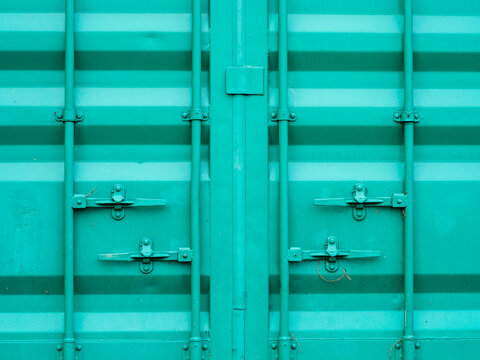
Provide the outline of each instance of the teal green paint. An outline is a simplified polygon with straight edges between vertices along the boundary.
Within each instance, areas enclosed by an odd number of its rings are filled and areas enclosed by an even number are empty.
[[[327,284],[316,273],[317,260],[289,263],[289,333],[297,360],[354,358],[388,360],[391,345],[405,336],[404,269],[404,220],[401,208],[367,207],[365,220],[355,221],[349,207],[313,206],[314,199],[351,198],[353,185],[361,184],[368,189],[367,198],[377,199],[405,192],[404,130],[414,127],[414,199],[408,194],[408,206],[414,206],[413,275],[413,341],[405,341],[406,347],[420,343],[420,349],[393,348],[392,360],[410,351],[420,360],[467,359],[478,352],[480,333],[478,311],[480,280],[477,255],[480,250],[475,215],[479,196],[480,125],[479,1],[413,0],[414,110],[423,116],[417,125],[392,122],[392,114],[404,108],[403,1],[333,1],[289,0],[288,5],[288,96],[290,108],[299,118],[288,125],[289,200],[288,249],[324,250],[329,235],[339,239],[338,251],[363,250],[382,254],[372,259],[338,259],[339,271],[329,274],[322,259],[318,271],[327,279],[338,278],[344,269],[351,278]],[[155,261],[152,273],[142,274],[137,262],[99,261],[98,254],[135,253],[143,236],[152,239],[154,252],[172,252],[191,247],[190,189],[192,128],[180,115],[192,108],[191,0],[165,1],[76,1],[74,106],[86,114],[84,121],[74,126],[74,190],[68,196],[93,193],[86,199],[109,199],[113,184],[124,184],[128,200],[166,198],[166,206],[126,209],[122,221],[113,220],[110,209],[74,209],[74,339],[84,360],[158,358],[181,360],[189,356],[191,301],[191,264]],[[245,0],[245,65],[265,68],[263,94],[245,96],[245,332],[242,340],[233,333],[234,264],[237,253],[233,248],[234,170],[234,96],[226,93],[226,69],[234,65],[234,1],[202,1],[202,30],[201,117],[208,109],[208,121],[201,122],[200,169],[200,336],[212,359],[233,359],[234,340],[245,343],[245,359],[263,360],[278,357],[280,298],[278,124],[270,120],[270,112],[278,110],[278,1]],[[65,124],[52,120],[52,113],[64,108],[64,2],[60,0],[0,2],[0,206],[2,237],[0,244],[0,358],[49,360],[63,356],[56,349],[64,340],[64,212]],[[238,92],[250,92],[250,84],[240,83]],[[452,246],[462,258],[452,257]]]
[[[203,112],[201,108],[201,71],[202,67],[201,52],[201,4],[200,0],[192,0],[192,107],[190,111],[191,127],[191,153],[190,206],[190,214],[191,248],[193,252],[191,267],[191,281],[190,285],[191,297],[191,327],[189,343],[190,360],[200,360],[202,356],[201,319],[200,315],[201,309],[201,252],[200,248],[201,244],[200,219],[200,177],[201,155],[201,123],[203,116]],[[199,112],[200,116],[194,116],[192,115]]]
[[[269,290],[269,264],[264,255],[270,252],[268,238],[269,226],[267,214],[269,210],[268,205],[269,190],[268,171],[268,125],[270,121],[267,117],[268,101],[267,82],[268,59],[267,54],[264,50],[268,43],[268,32],[264,31],[268,26],[268,14],[266,2],[254,0],[245,0],[247,17],[245,17],[246,47],[246,62],[248,66],[264,68],[263,85],[265,95],[246,96],[246,228],[246,301],[247,307],[245,317],[246,341],[245,358],[251,360],[259,360],[268,359],[269,353],[269,341],[270,335],[267,327],[258,326],[259,322],[268,324],[270,311],[268,302]]]
[[[390,197],[373,197],[367,196],[367,187],[361,184],[356,184],[353,188],[351,198],[338,198],[316,199],[314,200],[314,204],[320,206],[345,206],[352,207],[352,217],[356,220],[361,221],[366,218],[366,207],[377,206],[399,208],[405,208],[407,205],[408,197],[404,194],[394,194]]]
[[[299,262],[308,260],[325,261],[325,269],[327,272],[334,273],[340,270],[339,260],[362,259],[377,258],[381,256],[381,252],[369,250],[346,250],[339,247],[339,240],[332,236],[329,236],[324,245],[324,249],[307,250],[297,247],[290,247],[288,253],[288,262]],[[316,264],[320,266],[320,263]]]
[[[76,349],[74,314],[74,278],[75,274],[74,261],[75,257],[74,246],[74,211],[72,205],[72,197],[74,193],[74,139],[75,123],[77,116],[74,97],[75,83],[75,0],[65,0],[65,101],[63,113],[65,145],[64,146],[64,334],[62,350],[63,360],[74,360]]]
[[[220,69],[220,71],[210,71],[209,75],[210,99],[212,105],[209,110],[210,118],[209,156],[210,176],[210,188],[211,234],[210,238],[211,256],[223,259],[215,263],[216,271],[210,271],[210,315],[211,329],[210,336],[212,357],[222,359],[231,359],[233,355],[232,319],[233,293],[232,279],[233,247],[233,213],[227,209],[232,209],[233,193],[233,164],[232,160],[233,148],[233,131],[231,118],[232,110],[232,96],[225,94],[225,68],[232,66],[233,45],[233,1],[211,0],[209,9],[210,21],[210,28],[217,30],[210,33],[210,69]]]
[[[232,228],[233,232],[232,244],[233,252],[233,260],[232,267],[233,277],[232,284],[233,288],[232,313],[232,360],[245,360],[245,321],[246,299],[246,235],[245,230],[246,222],[245,217],[246,197],[245,199],[246,176],[246,100],[245,95],[234,95],[232,101],[232,113],[233,151],[232,155],[233,161],[233,197],[232,208],[233,224]],[[245,0],[235,0],[233,6],[233,15],[232,30],[234,43],[232,56],[233,66],[238,67],[246,65],[245,60],[246,40],[245,23],[246,9]]]
[[[280,319],[278,345],[278,355],[279,360],[289,360],[291,351],[290,347],[289,310],[289,297],[290,293],[289,280],[290,276],[289,271],[288,253],[289,243],[289,189],[288,166],[289,120],[290,116],[288,105],[288,55],[287,36],[288,32],[287,25],[288,19],[287,0],[279,0],[278,17],[278,62],[279,66],[278,73],[278,88],[279,96],[277,113],[275,117],[278,121],[279,155],[279,188],[278,192],[279,200],[279,245],[280,267]]]
[[[414,249],[414,199],[414,124],[412,121],[403,123],[404,131],[405,180],[404,185],[405,192],[412,200],[411,206],[407,206],[405,210],[404,227],[404,294],[405,318],[403,340],[403,358],[406,360],[412,360],[416,358],[415,349],[414,316],[414,276],[415,272],[414,265],[415,258]],[[405,0],[404,5],[404,102],[403,121],[407,117],[411,117],[414,108],[413,99],[413,18],[412,0]]]
[[[73,209],[71,205],[71,198],[74,192],[74,145],[73,141],[74,135],[74,122],[65,122],[65,163],[64,208],[64,264],[65,268],[64,273],[64,328],[63,351],[64,359],[69,360],[74,360],[75,344],[74,319],[74,216]]]
[[[264,91],[264,67],[242,66],[238,66],[236,67],[228,67],[226,70],[226,90],[227,94],[254,95],[263,95]]]
[[[111,208],[111,215],[114,220],[122,220],[125,216],[125,208],[134,207],[149,207],[164,206],[168,204],[165,199],[146,199],[142,198],[136,199],[128,199],[126,196],[126,190],[124,186],[120,184],[116,184],[112,187],[110,199],[106,198],[99,198],[91,197],[91,194],[75,194],[72,198],[72,207],[75,209],[84,209],[89,207],[104,208]]]

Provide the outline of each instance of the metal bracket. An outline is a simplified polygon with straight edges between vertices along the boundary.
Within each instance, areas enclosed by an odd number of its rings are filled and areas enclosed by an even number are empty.
[[[394,348],[392,345],[391,354],[389,355],[392,355],[392,351],[393,351],[394,359],[397,360],[401,360],[405,357],[404,354],[405,351],[409,351],[406,348],[408,342],[415,342],[413,345],[413,343],[408,346],[413,346],[415,350],[412,351],[418,351],[421,347],[421,343],[412,338],[413,339],[408,339],[404,338],[398,341],[394,344]],[[413,358],[417,358],[415,353]]]
[[[203,360],[207,360],[211,358],[210,352],[209,339],[202,339],[201,344],[202,342],[202,346],[201,359]],[[183,348],[183,354],[182,359],[185,360],[190,360],[190,345],[189,343],[185,343],[182,348]]]
[[[240,66],[238,67],[226,67],[226,93],[232,95],[264,95],[264,67],[248,66]]]
[[[279,359],[278,350],[278,340],[271,340],[269,341],[270,347],[269,345],[270,351],[270,356],[269,358],[273,360],[277,360]],[[291,350],[290,353],[290,360],[296,360],[297,358],[297,353],[296,348],[297,350],[297,345],[296,343],[292,341],[290,345]]]
[[[295,122],[296,120],[296,114],[292,112],[291,114],[289,111],[281,111],[275,112],[277,111],[272,111],[270,115],[272,121],[276,122],[280,121],[284,121]]]
[[[79,112],[74,109],[63,109],[65,110],[55,112],[54,114],[56,122],[63,122],[63,123],[67,122],[71,122],[76,123],[84,121],[84,117],[83,113]]]
[[[347,206],[352,207],[352,215],[355,220],[360,221],[364,220],[366,216],[366,207],[373,206],[382,207],[405,208],[407,205],[408,196],[404,194],[394,194],[390,197],[385,197],[371,198],[367,197],[367,189],[363,184],[358,184],[353,187],[352,194],[352,198],[336,198],[314,199],[314,205],[321,206]]]
[[[421,117],[420,113],[416,112],[408,112],[401,110],[398,111],[393,114],[393,119],[395,122],[404,123],[410,122],[417,123],[420,121]]]
[[[338,260],[343,259],[373,258],[378,257],[382,254],[378,251],[362,250],[349,250],[347,251],[339,249],[339,242],[334,236],[329,236],[326,242],[324,250],[304,250],[298,247],[293,247],[288,250],[288,262],[298,262],[312,260],[326,260],[326,270],[331,273],[338,271],[339,267]]]
[[[202,121],[207,121],[209,118],[208,112],[204,111],[200,108],[193,108],[188,111],[183,112],[182,115],[182,120],[185,121],[195,121],[193,120]]]
[[[402,360],[403,358],[403,351],[401,342],[397,342],[394,347],[393,351],[394,357],[395,360]]]
[[[75,356],[74,360],[82,360],[83,358],[83,346],[81,345],[76,345],[75,348]],[[58,345],[56,349],[57,349],[57,354],[56,359],[59,360],[63,360],[63,345]]]
[[[72,207],[75,209],[83,209],[88,207],[107,208],[112,208],[112,217],[116,220],[122,220],[125,216],[125,207],[141,207],[162,206],[166,206],[166,200],[162,199],[147,199],[139,198],[130,200],[126,199],[126,191],[124,186],[120,184],[117,184],[113,186],[111,193],[111,199],[103,198],[91,198],[87,195],[83,194],[74,194],[72,201]]]
[[[181,248],[177,251],[153,251],[153,243],[151,239],[147,238],[143,238],[139,245],[139,252],[131,253],[123,253],[101,254],[98,255],[98,260],[103,261],[120,261],[129,262],[138,261],[140,262],[139,266],[141,273],[148,274],[153,271],[153,261],[168,261],[187,262],[191,262],[193,254],[191,248]]]

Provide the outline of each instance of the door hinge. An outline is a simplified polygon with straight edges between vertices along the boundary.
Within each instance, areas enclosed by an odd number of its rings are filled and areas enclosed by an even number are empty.
[[[151,239],[147,238],[143,238],[139,245],[139,252],[127,253],[98,254],[98,260],[103,261],[118,261],[131,262],[136,261],[140,262],[139,267],[140,271],[145,274],[150,274],[153,270],[153,261],[174,261],[183,263],[184,262],[191,262],[193,254],[191,248],[179,248],[178,251],[153,251],[153,243]]]
[[[264,67],[250,66],[239,66],[237,67],[226,67],[226,93],[232,95],[264,95]]]
[[[354,219],[360,221],[365,219],[366,215],[366,207],[372,206],[381,207],[406,208],[408,197],[404,194],[394,194],[389,197],[383,197],[371,198],[367,197],[367,187],[361,184],[358,184],[353,187],[352,194],[352,198],[334,198],[314,199],[314,205],[321,206],[341,206],[352,207],[352,215]]]
[[[112,208],[112,217],[116,220],[122,220],[125,216],[125,207],[141,207],[164,206],[166,205],[166,200],[162,199],[144,199],[140,198],[134,199],[126,199],[126,191],[124,186],[120,184],[117,184],[113,186],[110,199],[106,198],[91,198],[87,195],[83,194],[74,194],[72,201],[72,207],[75,209],[82,209],[90,207],[103,208]]]
[[[325,244],[325,249],[319,250],[304,250],[298,247],[293,247],[288,250],[288,262],[298,262],[312,260],[326,260],[325,267],[328,272],[334,272],[338,271],[339,267],[338,261],[342,259],[376,258],[380,256],[382,252],[367,250],[339,250],[339,242],[334,236],[329,236]]]

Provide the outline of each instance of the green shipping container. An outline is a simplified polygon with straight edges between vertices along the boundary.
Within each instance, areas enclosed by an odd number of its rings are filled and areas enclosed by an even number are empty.
[[[480,203],[480,0],[0,0],[0,359],[17,360],[211,360],[441,360],[480,359],[480,229],[476,211]]]

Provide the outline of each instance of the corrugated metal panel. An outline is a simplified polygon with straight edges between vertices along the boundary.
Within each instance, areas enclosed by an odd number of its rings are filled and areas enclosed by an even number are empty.
[[[341,270],[333,275],[326,272],[322,261],[318,269],[327,280],[341,277],[343,267],[351,278],[332,283],[324,282],[317,273],[317,262],[290,263],[290,330],[301,351],[297,350],[297,358],[314,359],[319,352],[332,359],[367,358],[386,359],[393,343],[402,337],[404,321],[403,292],[403,215],[398,209],[370,208],[364,221],[353,221],[350,208],[313,207],[313,199],[320,198],[350,197],[353,185],[360,183],[368,187],[368,194],[373,197],[386,196],[403,191],[404,163],[402,126],[392,122],[391,114],[403,107],[403,1],[339,1],[331,2],[289,1],[289,87],[290,107],[297,113],[297,122],[290,124],[289,155],[290,203],[290,245],[310,249],[322,249],[328,236],[338,237],[342,249],[378,250],[383,253],[379,259],[341,261]],[[479,335],[478,289],[479,269],[475,261],[478,231],[472,217],[479,178],[479,79],[480,2],[422,1],[414,1],[414,108],[422,114],[422,120],[415,128],[415,331],[420,344],[419,357],[423,359],[446,358],[479,348],[475,340]],[[270,242],[272,249],[277,249],[278,241],[276,203],[278,171],[276,126],[270,126],[270,179],[271,183]],[[270,41],[270,106],[277,104],[277,7],[272,0],[269,19]],[[279,327],[278,265],[276,254],[271,265],[270,328],[272,339]]]
[[[125,186],[128,198],[162,198],[167,200],[167,207],[127,209],[123,221],[113,221],[109,209],[90,209],[75,211],[75,329],[78,340],[90,343],[85,350],[85,359],[109,358],[114,359],[148,356],[152,352],[182,358],[182,346],[189,338],[190,308],[189,265],[173,263],[156,263],[154,272],[146,276],[139,271],[138,264],[100,262],[96,254],[138,251],[138,243],[145,235],[154,240],[154,250],[171,250],[190,246],[189,216],[190,144],[189,123],[181,120],[181,112],[189,108],[191,100],[191,1],[156,2],[150,1],[76,1],[76,105],[85,115],[85,121],[76,125],[75,146],[75,192],[108,199],[113,185],[119,183]],[[1,245],[1,302],[0,358],[19,359],[34,353],[36,359],[54,358],[63,335],[63,127],[52,115],[63,108],[64,84],[64,3],[60,1],[25,2],[5,1],[0,4],[0,57],[1,185],[2,238]],[[207,194],[208,170],[207,147],[202,150],[202,190]],[[202,223],[208,223],[209,196],[203,196]],[[208,18],[204,2],[204,41],[207,42]],[[203,302],[204,331],[208,326],[207,301]],[[204,256],[203,273],[208,274],[208,256]],[[203,282],[203,294],[207,298],[208,276]],[[203,237],[208,240],[209,226],[202,226]],[[208,243],[204,242],[204,252],[208,255]]]
[[[75,126],[75,193],[109,199],[113,184],[124,184],[128,198],[166,198],[165,207],[125,209],[125,219],[113,220],[110,209],[75,209],[75,333],[78,355],[87,359],[186,358],[191,329],[190,264],[156,261],[153,273],[143,274],[136,263],[98,262],[98,254],[136,252],[143,236],[151,238],[157,251],[190,247],[191,125],[180,116],[192,106],[192,0],[170,1],[76,0],[76,105],[86,119]],[[399,0],[288,0],[288,107],[297,117],[288,126],[289,248],[323,249],[328,236],[336,236],[340,249],[381,251],[381,258],[340,260],[338,272],[328,273],[323,261],[290,262],[289,342],[295,359],[401,358],[404,322],[404,221],[401,208],[369,207],[364,221],[354,221],[350,208],[314,206],[314,198],[349,198],[355,183],[368,187],[368,197],[385,197],[404,191],[404,142],[402,126],[391,119],[404,105],[403,22],[404,2]],[[279,357],[279,169],[278,124],[268,116],[278,108],[278,0],[201,0],[202,104],[210,119],[202,125],[201,168],[201,337],[208,346],[202,355],[215,359],[273,359]],[[480,177],[480,1],[413,0],[414,104],[423,117],[415,127],[415,331],[418,359],[471,358],[480,348],[480,271],[475,257],[479,250],[475,215]],[[56,348],[64,342],[64,127],[52,115],[64,107],[65,3],[60,0],[0,1],[0,199],[2,238],[0,242],[0,359],[51,359],[63,356]],[[225,68],[245,65],[265,68],[265,93],[230,95],[225,92]],[[324,281],[339,278],[345,271],[348,276],[334,283]]]

